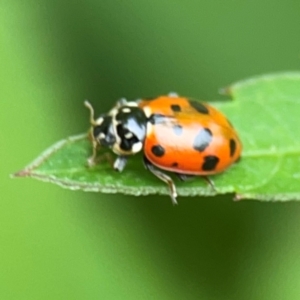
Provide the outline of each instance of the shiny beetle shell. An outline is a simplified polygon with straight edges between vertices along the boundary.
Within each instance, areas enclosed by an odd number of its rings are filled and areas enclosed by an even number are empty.
[[[129,157],[141,151],[144,153],[144,164],[147,169],[168,185],[170,196],[175,205],[177,194],[175,185],[171,177],[163,171],[168,171],[175,174],[184,181],[196,175],[201,176],[214,188],[213,184],[207,176],[222,172],[239,160],[242,149],[241,142],[236,131],[224,115],[209,104],[193,100],[172,93],[168,95],[148,100],[144,99],[133,101],[128,101],[122,98],[117,103],[107,114],[102,114],[95,120],[93,108],[89,102],[85,101],[85,105],[90,109],[91,134],[93,149],[93,154],[88,161],[90,167],[97,162],[97,148],[102,147],[109,147],[117,156],[114,165],[114,169],[121,172],[125,167]]]
[[[242,147],[237,133],[225,116],[220,112],[208,104],[181,97],[166,97],[162,96],[151,101],[141,101],[138,106],[147,112],[149,120],[147,128],[147,134],[144,143],[144,152],[150,162],[162,169],[173,172],[185,174],[202,175],[209,175],[222,172],[232,164],[239,159]]]

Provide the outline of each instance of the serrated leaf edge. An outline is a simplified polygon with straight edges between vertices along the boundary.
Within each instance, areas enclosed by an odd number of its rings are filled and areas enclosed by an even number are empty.
[[[49,157],[54,153],[62,148],[65,144],[88,138],[88,136],[85,132],[85,134],[81,134],[69,137],[66,139],[61,140],[57,142],[53,145],[48,148],[38,156],[35,160],[30,163],[23,169],[11,175],[12,178],[17,177],[25,177],[27,176],[32,177],[30,173],[35,168],[36,168],[41,164]]]

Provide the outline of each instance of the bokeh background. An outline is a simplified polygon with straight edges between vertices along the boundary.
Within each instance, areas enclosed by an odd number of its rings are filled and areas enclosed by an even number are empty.
[[[158,95],[173,91],[199,99],[220,99],[218,89],[238,80],[260,74],[288,70],[297,70],[300,66],[300,2],[291,0],[253,1],[140,0],[112,1],[97,0],[77,1],[39,1],[3,0],[0,6],[0,86],[1,163],[0,196],[0,299],[221,299],[300,299],[300,205],[296,203],[264,203],[253,201],[233,202],[229,196],[210,198],[179,198],[179,206],[173,207],[168,197],[158,196],[140,197],[74,192],[30,179],[10,179],[9,174],[20,169],[57,140],[83,132],[88,128],[88,112],[82,105],[83,99],[89,99],[99,111],[106,111],[120,97],[125,96],[130,99]]]

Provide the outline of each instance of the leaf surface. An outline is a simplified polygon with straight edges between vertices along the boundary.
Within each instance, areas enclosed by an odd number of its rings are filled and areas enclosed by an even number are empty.
[[[215,102],[212,104],[222,111],[230,120],[239,133],[244,148],[241,161],[223,173],[211,177],[216,187],[215,191],[200,177],[188,182],[180,182],[175,178],[178,194],[182,196],[211,195],[229,193],[236,193],[236,199],[253,199],[269,201],[275,201],[300,200],[300,77],[300,72],[290,72],[277,74],[261,76],[239,82],[226,89],[233,99]],[[159,194],[168,194],[168,190],[165,184],[144,169],[141,156],[137,155],[128,161],[126,168],[121,174],[113,170],[110,161],[104,158],[97,166],[89,169],[86,165],[87,158],[91,155],[91,144],[86,134],[67,138],[49,148],[25,169],[14,175],[30,177],[58,184],[69,189],[110,193],[120,193],[136,195]]]

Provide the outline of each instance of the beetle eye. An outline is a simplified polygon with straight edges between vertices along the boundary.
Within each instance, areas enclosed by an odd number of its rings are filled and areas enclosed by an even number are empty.
[[[110,147],[108,146],[112,146],[115,142],[116,140],[112,127],[112,119],[110,116],[106,116],[102,118],[101,124],[94,126],[93,131],[93,135],[95,139],[100,145]]]
[[[96,138],[98,138],[101,133],[103,133],[103,129],[105,129],[101,126],[97,126],[93,128],[93,136]]]

